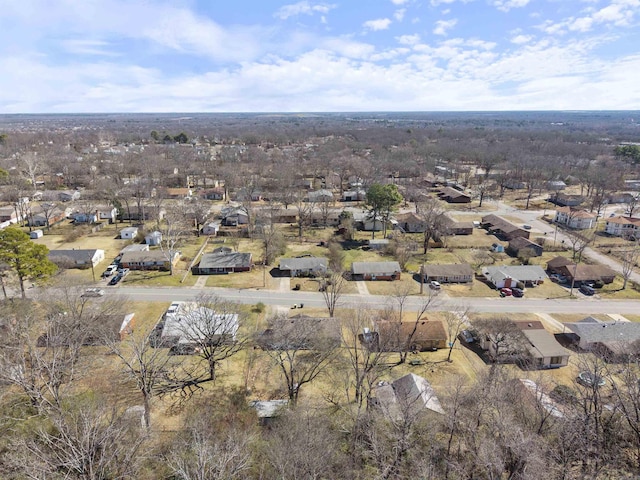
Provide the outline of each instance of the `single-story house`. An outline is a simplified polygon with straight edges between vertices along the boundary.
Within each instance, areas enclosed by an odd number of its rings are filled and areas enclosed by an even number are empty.
[[[135,325],[135,313],[130,313],[124,316],[118,315],[105,315],[101,317],[100,322],[94,322],[80,333],[84,336],[80,339],[83,346],[90,346],[105,345],[111,341],[122,341],[133,332]],[[37,340],[37,347],[58,346],[67,346],[72,336],[62,332],[54,337],[47,334],[41,335]]]
[[[312,226],[333,226],[335,227],[339,225],[341,220],[341,212],[336,210],[332,210],[328,211],[323,209],[319,210],[314,210],[311,214],[311,218],[310,218]]]
[[[351,268],[351,273],[354,280],[399,280],[401,275],[401,269],[399,263],[396,261],[387,261],[385,262],[353,262]]]
[[[280,209],[275,211],[271,214],[274,222],[277,223],[287,223],[292,224],[298,222],[298,217],[296,209]]]
[[[120,250],[119,254],[121,255],[127,252],[145,252],[149,251],[149,245],[147,244],[132,244],[126,246]]]
[[[320,276],[326,273],[328,266],[328,259],[323,257],[303,257],[299,258],[282,258],[279,263],[279,271],[291,277],[310,276]]]
[[[494,285],[497,289],[521,286],[534,286],[543,283],[548,277],[542,268],[537,265],[523,265],[521,266],[493,266],[485,267],[482,272],[487,281]]]
[[[239,328],[239,315],[232,313],[219,313],[208,307],[199,305],[195,302],[173,302],[164,315],[164,324],[161,335],[161,342],[162,346],[185,345],[196,345],[200,342],[216,342],[223,343],[235,341],[236,335]]]
[[[418,414],[424,411],[432,411],[441,414],[445,413],[431,384],[424,378],[412,373],[410,373],[390,383],[385,381],[381,382],[372,390],[369,404],[373,407],[381,409],[387,417],[397,420],[401,420],[408,412],[413,415]]]
[[[164,190],[165,198],[174,199],[179,199],[190,198],[192,195],[192,190],[189,188],[167,188]]]
[[[248,224],[249,218],[246,210],[242,207],[224,208],[221,213],[222,223],[223,226],[233,226],[244,225]]]
[[[120,232],[120,238],[123,239],[134,239],[137,235],[139,230],[138,227],[125,227],[127,228],[123,228]]]
[[[128,268],[132,270],[170,270],[170,264],[168,258],[168,253],[160,250],[154,250],[150,251],[145,251],[127,252],[123,253],[120,262],[120,266],[124,268]],[[172,262],[175,266],[180,257],[180,252],[175,252]]]
[[[380,251],[386,249],[389,245],[391,240],[387,239],[370,239],[366,241],[368,246],[371,250],[375,250]]]
[[[239,272],[250,271],[252,266],[252,253],[247,253],[230,251],[230,252],[223,251],[215,253],[207,253],[203,254],[199,263],[192,268],[192,274],[197,275],[226,274],[233,272]]]
[[[345,190],[342,195],[342,201],[364,201],[366,198],[366,191],[362,189],[358,189],[354,190]]]
[[[47,219],[45,213],[39,208],[34,210],[28,218],[27,222],[29,226],[33,226],[42,227],[47,226]],[[65,208],[65,209],[54,207],[49,213],[49,225],[53,225],[65,219],[69,215],[71,214],[71,208]]]
[[[452,235],[473,235],[474,225],[473,221],[457,221],[450,218],[446,228],[448,233]]]
[[[553,335],[550,334],[539,321],[518,321],[513,323],[522,331],[527,340],[526,347],[531,359],[528,366],[535,368],[555,368],[567,365],[570,356],[570,352],[559,344]]]
[[[69,217],[71,219],[76,223],[80,224],[81,223],[88,223],[90,224],[97,223],[99,216],[97,212],[86,212],[76,211],[71,213]]]
[[[529,254],[526,256],[534,257],[538,257],[542,255],[543,251],[543,247],[533,242],[526,238],[521,237],[517,237],[511,240],[510,240],[507,248],[507,252],[517,257],[522,255]]]
[[[225,189],[223,188],[214,188],[212,189],[204,190],[201,194],[203,198],[207,199],[208,200],[224,200],[225,198]]]
[[[256,341],[263,350],[288,350],[292,349],[311,350],[339,346],[341,342],[340,324],[338,319],[329,317],[313,317],[301,314],[290,317],[276,317],[269,322],[268,328],[261,332]]]
[[[112,206],[96,206],[96,212],[98,216],[98,220],[104,220],[110,223],[114,223],[116,221],[118,213],[118,209]]]
[[[583,203],[585,199],[583,196],[579,195],[566,194],[560,193],[556,193],[556,194],[548,198],[548,201],[555,204],[559,206],[577,206]]]
[[[210,222],[202,227],[202,234],[205,235],[216,236],[220,228],[220,222]]]
[[[636,357],[640,351],[640,322],[602,321],[591,317],[587,317],[577,322],[564,324],[566,329],[564,335],[574,344],[584,350],[589,350],[601,356],[606,360],[611,362],[626,361],[632,356]]]
[[[488,232],[503,238],[506,240],[510,240],[517,237],[529,238],[530,234],[528,230],[521,228],[497,215],[489,214],[481,218],[481,226],[486,229]]]
[[[81,195],[80,191],[76,190],[70,190],[66,191],[58,192],[58,200],[62,201],[63,202],[67,202],[77,200],[79,199]]]
[[[417,323],[413,321],[404,322],[383,320],[376,322],[373,332],[366,332],[358,337],[371,351],[386,351],[390,352],[407,351],[429,351],[447,347],[448,337],[442,321],[424,319]]]
[[[423,233],[426,229],[427,225],[425,220],[423,217],[412,212],[401,214],[396,216],[397,223],[396,228],[401,230],[407,233]]]
[[[569,265],[574,267],[575,263],[567,257],[557,256],[547,262],[547,271],[554,274],[560,274],[559,268]]]
[[[63,268],[89,268],[93,265],[94,267],[105,259],[105,251],[101,249],[74,249],[72,250],[50,250],[48,257],[50,261]]]
[[[166,210],[162,207],[158,208],[151,205],[146,205],[140,210],[133,206],[133,202],[131,208],[123,208],[118,214],[119,219],[123,221],[138,221],[154,219],[163,220],[166,214]]]
[[[617,273],[608,266],[581,264],[570,264],[557,268],[557,272],[567,278],[569,283],[576,283],[578,284],[590,282],[601,282],[605,284],[609,284],[613,282]]]
[[[468,264],[427,264],[424,269],[425,281],[437,281],[441,283],[469,283],[473,281],[474,273],[472,267]]]
[[[8,222],[13,224],[17,223],[22,220],[22,218],[18,210],[13,206],[4,206],[0,208],[0,223]]]
[[[607,219],[605,226],[605,233],[614,236],[622,237],[626,239],[635,239],[640,238],[640,218],[628,217],[621,216]]]
[[[565,182],[561,180],[551,180],[553,181],[548,181],[546,185],[548,190],[557,191],[564,190],[567,186]]]
[[[564,206],[562,207],[558,207],[554,218],[554,222],[568,227],[574,229],[589,229],[594,228],[597,220],[597,215],[594,214],[581,209],[569,206]]]
[[[144,236],[146,237],[145,238],[145,243],[150,246],[159,246],[162,240],[162,233],[159,231],[154,231]]]
[[[439,198],[448,202],[449,203],[471,203],[471,196],[463,192],[451,187],[444,187],[439,190],[438,196]]]
[[[331,202],[334,200],[333,191],[326,189],[321,189],[319,190],[309,191],[307,195],[307,200],[310,202],[315,202],[319,203],[324,202]]]

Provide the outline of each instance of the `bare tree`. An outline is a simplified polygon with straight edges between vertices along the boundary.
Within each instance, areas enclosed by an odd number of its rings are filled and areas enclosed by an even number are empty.
[[[500,317],[496,318],[486,318],[474,321],[473,324],[481,336],[485,341],[489,356],[495,364],[502,361],[506,358],[517,359],[521,359],[525,353],[526,338],[522,332],[513,321],[507,318]]]
[[[269,330],[270,334],[259,339],[259,343],[279,369],[285,381],[289,399],[292,405],[296,404],[302,387],[316,379],[331,362],[340,343],[339,337],[333,335],[332,326],[336,322],[329,319],[320,320],[305,317],[291,319],[281,314],[269,320]]]
[[[41,166],[41,157],[39,157],[37,152],[27,152],[20,156],[20,161],[22,168],[22,173],[24,177],[28,180],[34,191],[37,189],[37,176]]]
[[[342,297],[347,286],[347,281],[345,277],[345,273],[341,270],[337,271],[329,270],[325,276],[321,280],[321,285],[320,289],[328,309],[329,316],[333,317],[336,309]]]
[[[59,205],[54,202],[43,202],[39,205],[46,223],[47,231],[49,231],[51,226],[51,221],[55,213],[59,210]]]
[[[170,276],[174,274],[175,259],[179,252],[179,248],[183,240],[187,234],[190,228],[186,220],[185,205],[180,203],[169,208],[162,224],[159,230],[162,234],[160,242],[160,247],[166,258],[168,263]]]
[[[575,261],[580,262],[584,251],[595,239],[595,231],[590,230],[588,231],[580,231],[568,229],[564,232],[571,247],[572,255],[572,259]]]
[[[640,240],[636,240],[632,246],[623,250],[621,258],[622,260],[622,271],[623,283],[622,290],[626,289],[628,281],[630,278],[638,262],[638,259],[640,255]]]
[[[459,335],[469,322],[468,315],[470,310],[468,307],[465,309],[459,309],[457,310],[444,312],[444,316],[448,340],[448,344],[449,348],[447,357],[447,361],[451,362],[451,356]]]

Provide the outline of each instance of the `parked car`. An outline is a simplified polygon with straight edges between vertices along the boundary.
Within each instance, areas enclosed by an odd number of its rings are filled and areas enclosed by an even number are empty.
[[[532,227],[530,226],[532,225],[524,224],[523,227],[526,230],[531,230]]]
[[[567,283],[567,278],[564,276],[560,274],[552,274],[550,275],[549,276],[550,280],[555,283],[563,284]]]
[[[509,288],[505,287],[505,288],[500,289],[500,293],[501,297],[512,296],[513,292],[511,288]]]
[[[579,291],[585,295],[590,296],[594,295],[596,293],[595,292],[594,288],[588,285],[584,284],[579,288]]]
[[[109,277],[114,274],[117,270],[118,269],[117,265],[113,264],[110,264],[102,274],[103,279],[104,278]]]
[[[130,271],[130,269],[128,268],[119,268],[118,270],[118,274],[122,277],[126,276]]]
[[[168,352],[168,355],[192,355],[199,352],[199,350],[196,346],[188,344],[179,344],[171,346]]]
[[[467,330],[463,330],[460,334],[460,338],[466,343],[469,344],[475,342],[475,338],[471,331]]]
[[[100,297],[104,295],[105,293],[103,289],[97,288],[87,288],[83,294],[80,296],[85,297]]]
[[[430,281],[429,286],[429,287],[434,290],[439,290],[441,289],[441,285],[439,282],[435,281]]]
[[[515,297],[523,297],[524,295],[524,290],[520,288],[512,288],[512,295]]]
[[[580,384],[587,387],[594,387],[592,386],[602,387],[606,384],[606,380],[602,377],[596,374],[587,371],[583,371],[578,374],[576,381]]]
[[[113,278],[109,281],[109,285],[116,285],[122,278],[123,277],[119,274],[112,277]]]

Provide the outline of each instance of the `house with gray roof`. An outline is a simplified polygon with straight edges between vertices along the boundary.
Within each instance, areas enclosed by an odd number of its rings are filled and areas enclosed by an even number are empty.
[[[105,251],[101,249],[73,249],[71,250],[51,250],[48,255],[50,261],[63,268],[81,268],[79,269],[94,267],[105,259]]]
[[[324,257],[301,257],[299,258],[281,258],[279,265],[279,269],[282,274],[292,277],[309,276],[316,276],[323,275],[327,272],[328,264],[328,259]]]
[[[491,283],[497,289],[521,286],[534,286],[543,283],[548,277],[542,267],[537,265],[523,265],[521,266],[493,266],[485,267],[482,272],[487,281]]]
[[[637,356],[640,351],[640,323],[619,321],[604,321],[591,317],[587,317],[577,322],[563,324],[566,329],[564,334],[567,339],[582,350],[592,351],[609,362],[618,362],[628,360],[630,356]]]
[[[397,379],[390,383],[385,381],[380,383],[373,389],[370,404],[382,410],[386,415],[395,420],[401,419],[403,415],[409,412],[416,414],[428,411],[444,414],[444,411],[431,384],[424,378],[412,373],[406,375]]]
[[[481,226],[487,230],[488,232],[506,240],[511,240],[517,237],[529,238],[530,232],[512,223],[501,217],[494,214],[485,215],[481,220]]]
[[[537,257],[542,255],[543,251],[543,247],[540,245],[529,240],[529,239],[522,237],[517,237],[512,239],[509,243],[507,248],[507,252],[517,257],[522,256],[533,257]]]
[[[191,269],[194,275],[203,275],[226,274],[234,272],[239,272],[250,271],[252,266],[252,254],[248,253],[228,251],[218,251],[220,252],[208,253],[203,254],[199,263]]]
[[[389,261],[385,262],[353,262],[351,269],[352,278],[355,280],[399,280],[401,275],[401,269],[399,263],[396,261]]]
[[[168,253],[160,250],[152,250],[150,251],[141,251],[127,252],[123,253],[120,262],[120,266],[123,268],[128,268],[132,270],[159,270],[170,271],[170,265],[168,257]],[[175,252],[171,263],[176,264],[180,257],[180,252]]]
[[[473,280],[474,272],[469,264],[430,264],[425,266],[424,270],[425,280],[428,281],[437,281],[441,283],[471,283]]]

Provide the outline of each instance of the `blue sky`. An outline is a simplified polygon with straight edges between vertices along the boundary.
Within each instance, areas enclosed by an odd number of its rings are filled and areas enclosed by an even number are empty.
[[[0,113],[135,112],[451,111],[506,110],[640,109],[640,0],[343,0],[290,2],[273,0],[0,0]]]

